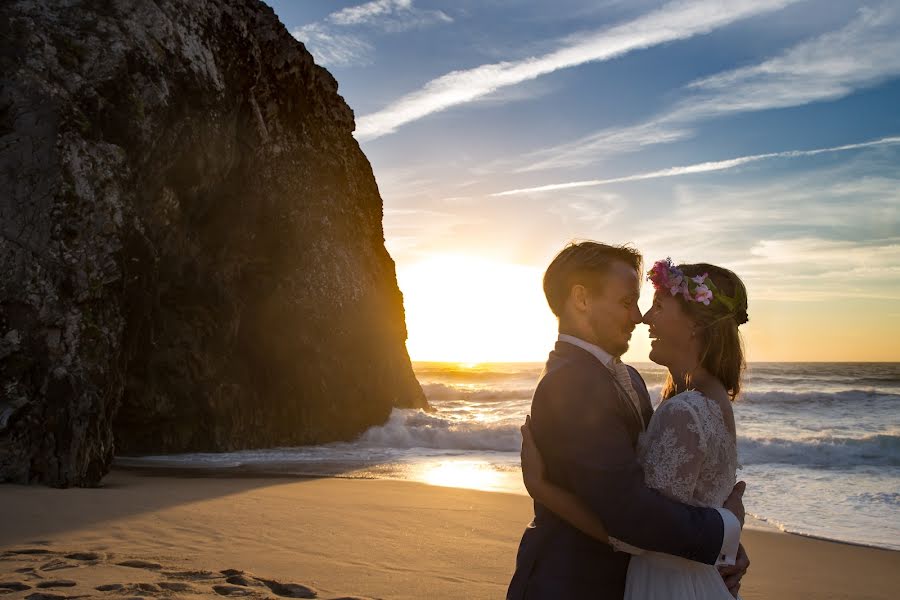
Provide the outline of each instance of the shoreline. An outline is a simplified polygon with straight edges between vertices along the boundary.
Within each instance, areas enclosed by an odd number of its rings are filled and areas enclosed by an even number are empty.
[[[348,479],[331,477],[264,476],[212,477],[157,475],[116,468],[105,478],[103,488],[54,489],[7,484],[0,486],[0,513],[5,521],[0,533],[0,568],[3,582],[35,583],[12,567],[9,551],[28,549],[59,553],[54,559],[74,563],[64,556],[95,554],[106,557],[95,564],[74,564],[45,575],[76,582],[66,594],[95,594],[99,585],[120,585],[133,596],[141,585],[163,590],[172,585],[189,585],[192,591],[177,597],[210,598],[221,596],[212,587],[225,584],[223,570],[254,585],[251,593],[267,593],[260,581],[316,589],[319,598],[502,598],[513,571],[518,539],[533,514],[530,499],[516,494],[434,486],[410,481]],[[888,600],[900,584],[900,552],[815,539],[773,531],[746,530],[743,537],[752,563],[740,595],[746,600],[801,597]],[[120,565],[134,560],[163,566],[155,570]],[[206,577],[197,581],[171,580],[180,572]],[[10,600],[20,600],[36,589],[8,593]]]
[[[507,494],[513,496],[528,496],[513,492],[491,489],[458,488],[451,486],[437,486],[407,479],[384,477],[358,476],[329,473],[312,473],[282,472],[277,470],[277,464],[273,470],[253,466],[215,467],[157,466],[123,465],[117,464],[113,470],[133,473],[150,477],[162,477],[208,479],[248,479],[261,478],[311,480],[326,479],[340,479],[352,481],[385,481],[413,483],[440,488],[461,489],[490,494]],[[900,553],[900,549],[859,542],[826,537],[821,535],[792,531],[783,528],[748,512],[744,530],[788,535],[831,543]],[[286,467],[295,468],[294,464],[287,464]],[[141,457],[120,457],[124,459]]]

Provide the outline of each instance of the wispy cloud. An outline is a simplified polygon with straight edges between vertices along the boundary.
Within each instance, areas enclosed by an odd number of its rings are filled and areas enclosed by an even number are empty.
[[[900,5],[890,4],[877,9],[863,8],[856,19],[840,30],[797,45],[783,54],[760,64],[723,73],[694,82],[689,87],[702,93],[697,97],[689,99],[676,110],[672,118],[683,119],[800,105],[843,97],[862,87],[868,87],[900,73]]]
[[[364,66],[372,63],[373,46],[364,39],[356,35],[338,32],[324,23],[312,23],[297,28],[291,33],[295,38],[304,43],[319,65],[335,67]]]
[[[837,99],[874,85],[900,74],[900,6],[885,5],[880,7],[861,9],[856,18],[841,29],[798,44],[780,55],[755,65],[734,69],[688,84],[689,95],[668,111],[642,123],[602,130],[569,143],[543,149],[532,154],[527,165],[515,170],[519,172],[583,166],[609,155],[635,151],[651,145],[678,141],[692,136],[691,123],[734,113],[783,108]]]
[[[820,154],[846,151],[879,146],[900,144],[900,137],[887,137],[878,140],[810,150],[796,150],[752,155],[717,161],[711,161],[682,166],[671,167],[654,171],[613,178],[576,181],[551,184],[541,186],[508,190],[491,194],[493,196],[505,196],[563,190],[568,189],[601,186],[610,184],[670,177],[726,170],[750,163],[773,158],[792,158],[814,156]]]
[[[899,148],[895,146],[857,154],[848,160],[832,161],[804,171],[780,170],[774,176],[748,181],[699,182],[687,180],[671,187],[673,196],[665,199],[653,211],[642,205],[637,211],[629,209],[613,226],[615,231],[634,231],[632,241],[649,256],[673,255],[679,262],[712,261],[734,269],[748,284],[753,300],[822,301],[851,298],[900,299],[900,180],[895,170],[873,175],[872,163],[895,164]]]
[[[403,10],[408,11],[412,9],[412,4],[411,0],[375,0],[364,4],[345,8],[329,15],[328,20],[339,25],[354,25],[365,24],[392,15],[399,10]]]
[[[377,27],[385,31],[392,32],[406,31],[439,23],[450,23],[454,20],[443,11],[420,9],[413,6],[412,0],[376,0],[360,5],[346,8],[331,14],[327,19],[333,24],[343,26],[368,26]]]
[[[416,8],[411,0],[376,0],[359,5],[348,7],[330,14],[322,20],[295,28],[291,33],[295,38],[304,43],[319,63],[326,66],[363,66],[373,63],[374,48],[363,32],[374,29],[387,33],[396,33],[429,26],[434,24],[453,22],[452,18],[442,11]]]
[[[759,299],[786,301],[823,300],[833,298],[859,298],[900,300],[900,237],[865,241],[824,239],[815,237],[789,239],[761,239],[749,249],[749,257],[732,265],[754,283],[754,298]],[[776,272],[789,268],[793,275],[788,279],[773,276]]]
[[[696,36],[751,16],[782,8],[796,0],[732,0],[728,2],[705,0],[688,2],[676,1],[634,20],[607,29],[571,37],[558,49],[547,54],[522,60],[482,65],[473,69],[454,71],[429,82],[421,89],[406,95],[381,110],[358,119],[356,137],[361,140],[369,140],[394,132],[397,128],[431,114],[473,101],[502,88],[522,83],[556,71],[592,62],[605,61],[635,50]]]

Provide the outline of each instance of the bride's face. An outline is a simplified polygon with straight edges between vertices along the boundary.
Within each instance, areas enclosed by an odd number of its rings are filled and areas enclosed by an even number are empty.
[[[651,351],[648,357],[655,363],[669,367],[685,364],[691,364],[696,361],[698,349],[695,334],[695,324],[684,311],[679,301],[669,294],[657,291],[654,296],[653,304],[644,316],[643,322],[648,325],[651,341]]]

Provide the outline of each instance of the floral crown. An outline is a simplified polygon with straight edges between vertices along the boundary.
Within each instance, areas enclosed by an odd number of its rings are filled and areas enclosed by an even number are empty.
[[[648,271],[647,276],[656,290],[667,290],[674,296],[680,294],[685,300],[700,303],[709,306],[712,300],[720,302],[732,315],[739,303],[739,298],[732,298],[726,295],[717,288],[707,273],[691,277],[685,276],[682,270],[672,264],[671,257],[655,262],[652,268]]]

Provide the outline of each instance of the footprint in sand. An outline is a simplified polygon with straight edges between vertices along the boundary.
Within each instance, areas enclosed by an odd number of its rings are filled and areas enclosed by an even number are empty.
[[[74,560],[87,561],[95,561],[104,559],[106,556],[99,553],[93,552],[76,552],[74,553],[66,554],[65,557],[66,558]]]
[[[244,587],[233,585],[215,585],[211,587],[218,595],[233,597],[252,596],[257,595],[254,590]]]
[[[200,570],[191,570],[187,571],[162,571],[161,574],[167,578],[173,579],[195,581],[202,581],[206,580],[219,579],[222,575],[210,571]]]
[[[256,578],[263,583],[274,593],[279,596],[291,598],[317,598],[317,593],[313,590],[303,585],[292,583],[283,583],[271,580],[260,579]]]
[[[43,589],[50,588],[69,587],[73,587],[77,585],[77,582],[70,580],[50,580],[48,581],[42,581],[37,584],[37,587]]]
[[[254,580],[248,578],[241,574],[242,575],[231,575],[226,578],[226,582],[233,585],[243,586],[247,587],[254,586],[262,587],[263,584]]]
[[[75,568],[79,565],[70,563],[60,559],[54,559],[46,563],[45,563],[39,567],[39,570],[44,571],[52,571]]]
[[[179,594],[212,597],[252,598],[256,600],[273,600],[272,595],[284,598],[316,599],[319,595],[314,589],[301,584],[264,578],[238,569],[226,569],[216,572],[204,570],[190,570],[178,571],[156,562],[137,559],[112,561],[112,555],[92,551],[56,552],[41,548],[25,548],[0,552],[0,560],[18,562],[15,572],[23,574],[29,583],[18,581],[0,581],[0,595],[36,589],[23,600],[72,600],[89,597],[84,595],[63,595],[53,592],[58,589],[78,587],[78,579],[54,579],[46,576],[48,572],[77,568],[78,572],[87,575],[92,567],[118,566],[144,570],[157,581],[112,583],[97,585],[93,588],[99,592],[106,592],[103,597],[119,600],[137,599],[146,600],[151,597],[177,598]],[[363,596],[345,596],[331,600],[373,600]],[[18,566],[30,563],[36,566]]]
[[[161,582],[157,585],[164,590],[175,592],[188,593],[196,593],[197,589],[188,584],[181,582]]]
[[[116,563],[117,565],[135,568],[154,570],[159,570],[163,567],[158,563],[140,560],[127,560],[120,562]]]
[[[220,585],[213,588],[216,593],[226,596],[245,596],[254,594],[253,588],[267,589],[278,596],[290,598],[317,598],[317,592],[306,586],[294,583],[285,583],[247,575],[242,571],[235,569],[227,569],[220,572],[226,576],[226,583],[231,585]]]

